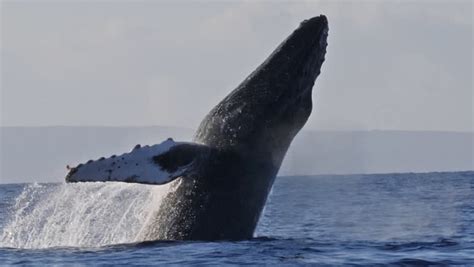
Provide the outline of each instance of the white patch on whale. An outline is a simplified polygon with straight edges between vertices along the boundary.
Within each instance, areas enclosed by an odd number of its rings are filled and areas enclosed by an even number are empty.
[[[117,181],[150,184],[165,184],[182,175],[187,169],[188,165],[181,166],[176,170],[172,172],[163,169],[160,165],[155,162],[153,158],[167,152],[173,147],[178,145],[187,144],[186,142],[175,142],[171,138],[161,143],[150,146],[140,147],[138,144],[131,152],[116,156],[115,155],[108,158],[103,158],[93,161],[89,161],[84,164],[80,164],[76,167],[70,169],[70,173],[65,180],[69,182],[81,182],[94,181],[96,182]]]

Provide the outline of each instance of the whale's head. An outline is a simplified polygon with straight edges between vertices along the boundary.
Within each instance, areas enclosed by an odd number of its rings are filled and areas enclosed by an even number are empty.
[[[312,89],[316,78],[319,74],[325,57],[328,32],[328,23],[326,17],[322,15],[302,22],[298,28],[252,73],[234,90],[213,109],[202,122],[195,136],[195,141],[219,148],[232,148],[257,151],[259,156],[271,156],[278,167],[293,138],[304,125],[311,113],[312,107]]]

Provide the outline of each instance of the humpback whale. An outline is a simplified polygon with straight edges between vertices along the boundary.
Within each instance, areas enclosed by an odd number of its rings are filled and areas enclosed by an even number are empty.
[[[324,14],[304,21],[276,49],[272,54],[235,89],[210,111],[201,123],[195,134],[193,142],[179,142],[169,139],[157,145],[140,147],[138,144],[132,151],[121,155],[93,160],[69,169],[65,182],[116,181],[151,184],[163,184],[172,182],[173,188],[162,201],[154,228],[149,231],[147,239],[154,240],[240,240],[252,238],[255,228],[283,159],[293,139],[306,122],[312,111],[312,89],[325,58],[328,32],[328,23]]]

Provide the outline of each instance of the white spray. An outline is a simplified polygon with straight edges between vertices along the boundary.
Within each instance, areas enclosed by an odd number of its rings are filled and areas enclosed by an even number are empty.
[[[88,183],[49,185],[33,184],[27,186],[17,198],[8,223],[0,234],[0,247],[29,248],[68,247],[96,247],[114,244],[139,242],[145,240],[147,230],[154,222],[162,200],[172,188],[174,183],[159,186],[153,185],[118,183],[102,183]]]

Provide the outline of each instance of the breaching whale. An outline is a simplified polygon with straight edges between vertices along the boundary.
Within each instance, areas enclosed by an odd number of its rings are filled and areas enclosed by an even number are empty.
[[[162,201],[159,213],[156,218],[156,227],[149,231],[147,239],[158,240],[239,240],[252,238],[255,229],[268,195],[286,152],[295,136],[306,122],[312,110],[312,89],[325,57],[327,43],[328,27],[327,19],[323,14],[302,22],[298,28],[253,72],[234,90],[209,112],[196,131],[193,142],[179,142],[169,139],[158,145],[140,147],[138,144],[131,152],[107,158],[102,158],[72,167],[66,177],[66,182],[105,181],[116,181],[151,184],[163,184],[173,181],[173,189]]]

